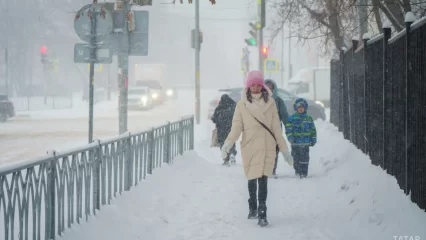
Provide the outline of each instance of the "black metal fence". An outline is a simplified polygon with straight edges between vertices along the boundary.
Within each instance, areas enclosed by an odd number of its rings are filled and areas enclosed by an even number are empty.
[[[353,41],[352,49],[342,50],[339,59],[331,61],[331,106],[330,121],[338,127],[339,131],[343,132],[344,138],[350,141],[371,158],[372,164],[380,166],[396,178],[399,185],[421,209],[426,209],[426,46],[426,17],[414,23],[406,23],[406,29],[391,38],[391,28],[383,28],[383,33],[371,39],[364,39],[360,45],[357,41]]]
[[[9,240],[22,239],[46,240],[55,239],[61,236],[66,229],[71,229],[75,223],[79,224],[86,220],[92,215],[96,215],[103,205],[111,204],[112,199],[136,186],[149,175],[152,175],[155,170],[165,164],[172,164],[176,156],[181,155],[185,152],[194,149],[194,117],[190,116],[144,132],[124,134],[115,138],[101,141],[99,140],[80,148],[59,153],[51,152],[48,156],[23,163],[17,163],[11,166],[1,166],[0,171],[0,239]]]

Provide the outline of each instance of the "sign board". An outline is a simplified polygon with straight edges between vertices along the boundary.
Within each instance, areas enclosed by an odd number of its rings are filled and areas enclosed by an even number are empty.
[[[130,33],[130,48],[129,55],[132,56],[147,56],[148,54],[148,50],[149,22],[149,12],[147,11],[134,11],[135,25],[135,30],[131,32]]]
[[[120,20],[123,16],[119,11],[114,11],[114,29],[112,33],[105,39],[104,43],[112,46],[114,55],[126,55],[128,51],[130,56],[148,56],[149,26],[149,11],[133,11],[134,17],[135,26],[135,30],[129,33],[129,40],[124,34],[125,32],[122,28]],[[129,46],[129,51],[127,50],[127,46]]]
[[[91,26],[92,17],[96,22],[96,32],[95,43],[99,43],[103,41],[107,37],[109,36],[112,30],[113,22],[111,13],[101,4],[88,4],[79,10],[76,14],[74,20],[74,29],[77,34],[83,41],[87,42],[91,42],[92,39]]]
[[[102,72],[103,66],[102,64],[96,64],[98,63],[94,64],[94,71],[97,72]],[[88,64],[88,71],[90,71],[90,64]]]
[[[74,62],[77,63],[99,63],[108,64],[112,63],[112,56],[113,52],[110,45],[100,44],[96,45],[96,59],[91,59],[91,53],[92,49],[90,44],[88,44],[76,43],[74,49]]]
[[[267,58],[269,59],[265,59],[264,66],[265,72],[277,72],[279,68],[278,65],[278,61],[277,59]]]

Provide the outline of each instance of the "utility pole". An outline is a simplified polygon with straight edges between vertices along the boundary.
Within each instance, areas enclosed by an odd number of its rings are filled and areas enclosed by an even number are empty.
[[[111,73],[111,65],[108,65],[108,72],[106,88],[107,88],[107,96],[106,96],[108,101],[112,100],[111,99],[111,77],[110,79],[111,75],[110,77]]]
[[[5,93],[7,96],[9,92],[9,88],[8,73],[8,49],[6,46],[5,51]]]
[[[88,142],[91,143],[93,142],[93,115],[94,93],[94,64],[96,64],[92,61],[90,62],[89,91],[89,127]],[[96,13],[95,11],[91,13],[94,14],[90,17],[91,23],[91,39],[90,43],[91,47],[91,59],[96,59],[96,49],[97,51],[96,44],[96,30],[97,18]]]
[[[284,25],[282,26],[281,35],[281,43],[282,41],[281,50],[281,65],[280,63],[281,67],[281,84],[282,86],[280,87],[284,88]]]
[[[199,11],[199,0],[195,0],[195,106],[196,124],[200,124],[200,32]]]
[[[260,22],[261,26],[258,32],[259,43],[259,47],[258,51],[259,55],[259,72],[260,70],[263,74],[264,72],[264,58],[262,50],[263,50],[263,28],[265,27],[265,23],[266,15],[265,17],[266,12],[265,10],[266,4],[265,0],[258,0],[260,12]]]
[[[122,8],[116,10],[122,11],[123,23],[123,35],[120,39],[121,41],[120,46],[120,50],[118,56],[118,65],[120,74],[118,79],[120,96],[119,109],[119,134],[122,134],[127,131],[128,109],[128,73],[129,51],[130,46],[129,41],[130,39],[128,26],[127,15],[130,11],[129,0],[124,0],[124,6],[122,1],[116,1],[117,6],[122,6]]]
[[[288,67],[289,65],[288,69],[289,75],[288,81],[289,80],[292,78],[292,65],[291,48],[291,22],[289,25],[289,35],[288,52]]]

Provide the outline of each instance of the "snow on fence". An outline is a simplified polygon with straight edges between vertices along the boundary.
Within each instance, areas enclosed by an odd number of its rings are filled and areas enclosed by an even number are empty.
[[[81,148],[60,153],[52,152],[46,157],[21,164],[0,168],[0,236],[3,235],[5,240],[26,239],[54,239],[74,224],[81,223],[82,219],[87,220],[91,215],[95,215],[102,205],[110,204],[113,198],[136,185],[164,163],[171,164],[176,156],[194,148],[194,120],[193,116],[150,130],[134,134],[128,133],[115,138],[103,141],[98,140]]]
[[[391,38],[391,31],[390,26],[385,26],[382,34],[373,40],[365,39],[362,46],[358,47],[358,42],[354,40],[352,48],[346,51],[341,50],[340,59],[331,61],[331,106],[330,121],[337,126],[347,140],[351,142],[371,158],[372,163],[381,167],[396,178],[399,185],[421,209],[426,209],[426,107],[426,18],[419,20],[413,24],[411,19],[407,17],[406,28]]]

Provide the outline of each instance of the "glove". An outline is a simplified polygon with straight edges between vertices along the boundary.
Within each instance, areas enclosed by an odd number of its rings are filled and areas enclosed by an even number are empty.
[[[225,141],[225,142],[221,149],[222,153],[221,154],[222,159],[226,159],[228,156],[228,154],[231,148],[232,148],[232,144],[228,141]]]
[[[293,166],[293,158],[289,152],[282,152],[282,154],[284,158],[285,161],[291,166]]]

